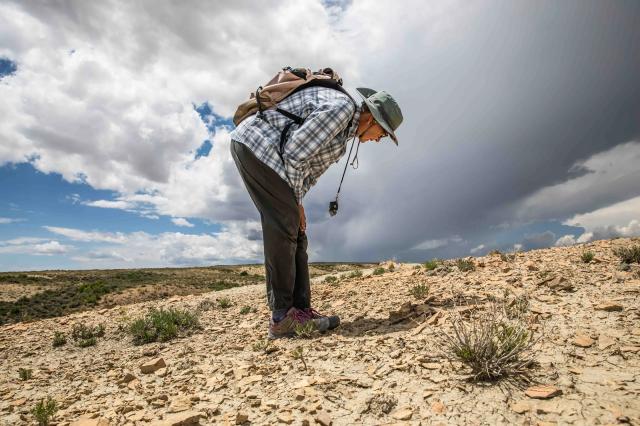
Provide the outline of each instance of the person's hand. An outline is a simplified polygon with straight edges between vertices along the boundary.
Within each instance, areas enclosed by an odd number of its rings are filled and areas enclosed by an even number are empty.
[[[299,206],[300,226],[300,230],[301,232],[305,232],[306,230],[306,219],[303,205],[299,203],[298,208]]]

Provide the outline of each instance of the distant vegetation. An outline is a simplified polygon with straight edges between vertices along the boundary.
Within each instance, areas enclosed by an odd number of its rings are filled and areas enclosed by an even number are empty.
[[[438,265],[438,260],[436,259],[431,259],[433,260],[426,261],[424,264],[424,265],[427,270],[434,270]]]
[[[464,259],[457,259],[456,261],[456,265],[460,271],[464,272],[469,271],[473,271],[475,270],[475,266],[472,260]]]
[[[586,251],[582,253],[581,258],[582,262],[586,263],[590,263],[594,258],[595,257],[593,252],[589,251]]]
[[[33,274],[21,273],[0,273],[0,284],[24,286],[26,295],[12,301],[0,300],[0,325],[20,321],[28,321],[65,315],[101,306],[106,307],[166,297],[176,294],[190,294],[221,290],[243,285],[263,282],[265,276],[246,273],[238,273],[236,269],[212,267],[213,268],[192,268],[145,270],[60,271]],[[118,298],[116,302],[112,302],[114,296]]]

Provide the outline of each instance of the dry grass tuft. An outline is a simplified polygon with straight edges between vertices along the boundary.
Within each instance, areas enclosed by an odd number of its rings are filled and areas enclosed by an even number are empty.
[[[524,307],[523,299],[511,305],[504,303],[498,304],[492,303],[487,310],[476,309],[470,312],[466,318],[459,314],[455,314],[451,319],[453,330],[452,334],[442,333],[444,352],[445,357],[451,360],[459,361],[470,368],[473,381],[491,381],[507,377],[522,379],[528,382],[528,373],[535,364],[532,354],[532,348],[540,338],[534,338],[534,331],[524,314],[514,314],[522,311]]]

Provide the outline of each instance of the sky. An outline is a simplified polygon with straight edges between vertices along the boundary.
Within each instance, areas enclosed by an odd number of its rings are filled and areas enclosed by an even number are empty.
[[[229,151],[234,109],[284,66],[319,68],[330,66],[339,72],[352,95],[358,86],[388,91],[398,102],[404,115],[396,146],[388,139],[360,146],[358,170],[348,169],[340,196],[340,212],[332,218],[328,213],[347,156],[330,168],[304,198],[310,261],[424,261],[428,259],[483,255],[492,250],[509,251],[568,245],[619,236],[640,236],[640,3],[635,0],[597,1],[401,1],[384,4],[373,0],[196,1],[180,3],[169,1],[36,2],[1,0],[0,11],[0,271],[194,266],[263,262],[260,217],[241,180]]]

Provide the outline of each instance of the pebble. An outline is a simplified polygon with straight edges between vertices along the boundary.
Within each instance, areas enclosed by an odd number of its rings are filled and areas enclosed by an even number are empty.
[[[166,366],[165,362],[163,358],[157,358],[140,365],[140,369],[143,374],[148,374],[153,373],[158,370]]]
[[[562,390],[559,389],[553,386],[543,385],[538,386],[532,386],[525,390],[525,395],[531,398],[538,399],[549,399],[562,394]]]
[[[594,340],[588,336],[584,335],[576,335],[573,341],[573,345],[585,348],[591,347],[594,343]]]
[[[318,423],[322,426],[331,426],[332,424],[332,420],[328,413],[324,412],[321,412],[316,415],[315,419],[317,423]]]
[[[401,420],[410,420],[413,414],[413,410],[409,407],[401,407],[395,411],[391,414],[394,419]]]
[[[623,310],[623,306],[617,303],[613,302],[605,302],[596,306],[595,310],[600,310],[608,312],[621,311]]]

